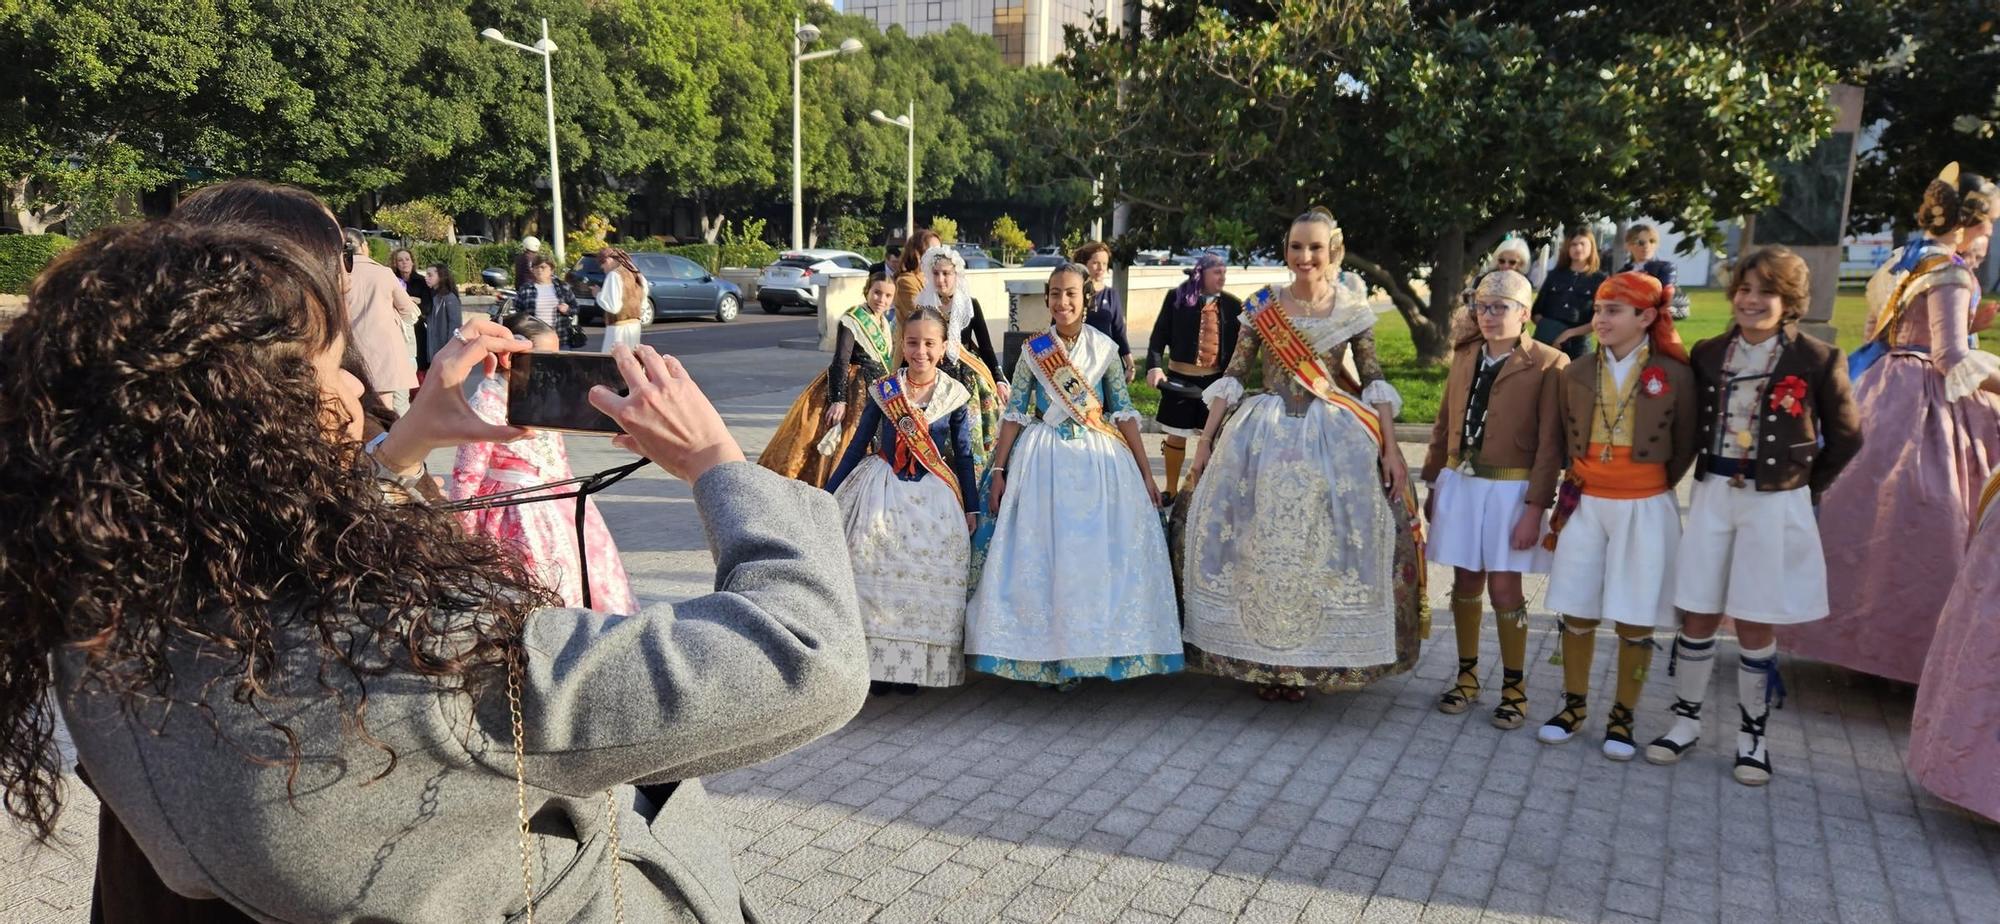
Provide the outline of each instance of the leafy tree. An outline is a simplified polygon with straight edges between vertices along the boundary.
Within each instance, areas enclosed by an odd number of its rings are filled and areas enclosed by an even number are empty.
[[[395,234],[402,239],[450,243],[453,235],[452,218],[432,202],[420,199],[405,203],[381,207],[373,215],[378,226]]]
[[[1291,217],[1318,203],[1331,207],[1346,227],[1347,264],[1389,292],[1425,359],[1445,356],[1449,314],[1475,261],[1511,230],[1555,227],[1578,217],[1641,214],[1671,217],[1678,228],[1719,243],[1717,223],[1772,201],[1779,187],[1772,165],[1799,157],[1830,130],[1831,110],[1822,90],[1840,72],[1800,38],[1842,33],[1846,20],[1802,13],[1797,27],[1746,15],[1736,5],[1611,2],[1582,7],[1380,0],[1167,3],[1145,36],[1075,35],[1062,68],[1068,79],[1031,103],[1037,110],[1069,113],[1088,147],[1052,137],[1043,154],[1078,177],[1105,176],[1105,197],[1137,204],[1135,240],[1185,241],[1201,222],[1235,221],[1257,230],[1256,244],[1275,247]]]
[[[959,242],[959,226],[956,220],[940,215],[933,217],[929,226],[939,237],[941,244],[954,244]]]
[[[1851,203],[1850,226],[1859,231],[1887,224],[1906,232],[1914,228],[1914,214],[1924,188],[1946,162],[1959,159],[1965,169],[1992,176],[2000,172],[2000,8],[1978,2],[1944,2],[1933,4],[1903,4],[1895,8],[1892,32],[1902,43],[1868,78],[1864,121],[1886,123],[1875,147],[1863,153],[1858,164]]]
[[[995,221],[990,230],[990,238],[998,251],[999,259],[1003,262],[1011,263],[1019,259],[1033,248],[1033,242],[1010,215],[1003,214]]]

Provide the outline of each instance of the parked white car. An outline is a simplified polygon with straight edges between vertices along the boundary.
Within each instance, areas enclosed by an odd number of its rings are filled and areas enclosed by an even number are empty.
[[[758,300],[764,312],[775,314],[787,307],[817,308],[820,288],[812,282],[813,273],[836,269],[867,270],[872,263],[861,255],[850,251],[823,249],[809,249],[783,252],[778,260],[763,269],[758,281]]]

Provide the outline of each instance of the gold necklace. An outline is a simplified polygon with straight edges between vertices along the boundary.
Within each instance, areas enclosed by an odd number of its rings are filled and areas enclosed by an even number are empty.
[[[1612,461],[1612,449],[1616,433],[1639,390],[1638,383],[1634,382],[1630,389],[1625,389],[1620,399],[1615,418],[1606,419],[1603,396],[1601,394],[1595,404],[1599,419],[1606,427],[1606,440],[1600,453],[1599,462],[1608,463]],[[1618,389],[1618,383],[1611,369],[1611,355],[1609,350],[1605,348],[1601,360],[1601,375],[1610,378],[1613,387]],[[1643,370],[1635,369],[1633,374],[1640,374]]]

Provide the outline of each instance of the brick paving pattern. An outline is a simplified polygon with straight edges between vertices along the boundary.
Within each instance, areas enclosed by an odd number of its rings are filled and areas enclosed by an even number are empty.
[[[1761,791],[1732,782],[1734,672],[1718,669],[1700,748],[1675,768],[1607,762],[1597,750],[1607,698],[1600,696],[1587,731],[1565,747],[1539,745],[1532,730],[1557,707],[1560,670],[1547,666],[1554,619],[1537,609],[1531,642],[1529,727],[1504,733],[1486,724],[1500,680],[1489,620],[1481,707],[1457,717],[1432,708],[1456,667],[1441,573],[1432,573],[1438,627],[1417,670],[1358,693],[1316,698],[1303,705],[1259,702],[1244,686],[1193,675],[1088,684],[1068,695],[985,677],[957,689],[875,699],[843,730],[778,760],[707,780],[716,809],[728,824],[747,891],[773,922],[1108,922],[1571,921],[2000,922],[2000,828],[1936,800],[1910,784],[1902,769],[1912,691],[1814,664],[1785,663],[1793,699],[1770,720],[1776,779]],[[602,503],[643,600],[680,599],[708,589],[710,560],[683,487],[651,472],[620,485]],[[70,924],[87,920],[96,802],[75,785],[57,848],[31,848],[16,829],[0,825],[0,924]],[[762,349],[699,356],[687,363],[699,380],[747,369],[804,382],[824,360],[809,351]],[[790,391],[734,395],[718,402],[747,447],[761,446],[793,397]],[[1667,727],[1668,680],[1661,668],[1647,686],[1638,733],[1643,741]],[[600,443],[572,441],[578,472],[617,462]],[[1610,632],[1601,632],[1597,689],[1609,690]]]

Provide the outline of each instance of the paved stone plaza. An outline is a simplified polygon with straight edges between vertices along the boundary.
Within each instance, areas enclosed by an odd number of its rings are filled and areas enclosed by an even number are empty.
[[[708,780],[716,809],[728,823],[747,890],[774,922],[1041,921],[1193,922],[1478,921],[1655,921],[2000,922],[2000,830],[1915,789],[1901,769],[1913,691],[1811,664],[1786,664],[1791,701],[1771,719],[1776,779],[1765,789],[1742,788],[1728,778],[1734,733],[1734,672],[1718,670],[1701,747],[1676,768],[1607,762],[1597,750],[1604,704],[1579,740],[1558,748],[1537,744],[1532,728],[1556,708],[1560,671],[1547,666],[1554,620],[1538,610],[1531,643],[1529,728],[1501,733],[1485,721],[1497,697],[1498,659],[1488,630],[1482,707],[1459,717],[1441,715],[1431,706],[1455,669],[1442,573],[1432,573],[1438,627],[1417,671],[1354,694],[1314,698],[1302,705],[1260,702],[1243,686],[1194,675],[1089,684],[1067,695],[984,677],[958,689],[873,700],[847,728],[786,757]],[[651,472],[617,487],[601,504],[644,600],[680,599],[709,589],[711,563],[684,486]],[[30,849],[16,830],[0,828],[0,924],[85,922],[96,804],[74,786],[59,850]],[[753,455],[823,356],[769,347],[688,353],[705,329],[676,326],[664,337],[708,387]],[[1669,694],[1663,652],[1647,688],[1638,735],[1645,740],[1665,728]],[[597,440],[571,441],[579,473],[613,464],[619,455]],[[1608,689],[1611,633],[1600,638],[1598,686]]]

